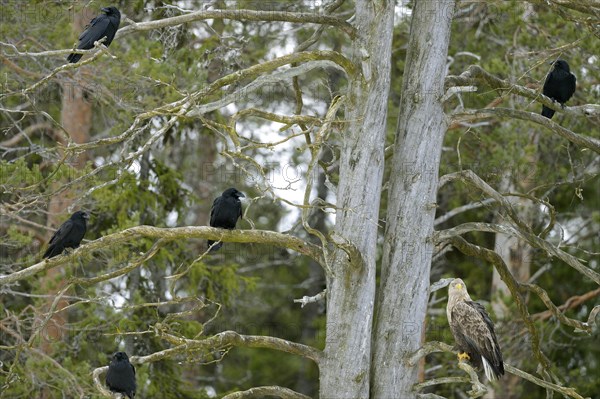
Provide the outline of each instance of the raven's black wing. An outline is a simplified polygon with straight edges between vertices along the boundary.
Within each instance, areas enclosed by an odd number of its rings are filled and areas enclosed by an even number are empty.
[[[556,74],[554,70],[548,74],[544,83],[542,93],[548,97],[555,99],[557,90],[555,89],[558,84]],[[554,110],[543,105],[542,107],[542,111],[541,115],[551,119],[555,113]]]
[[[49,246],[43,256],[44,258],[48,257],[52,257],[60,254],[64,249],[65,241],[72,231],[74,227],[74,222],[70,219],[69,219],[59,227],[59,228],[50,239]]]
[[[106,36],[106,32],[110,24],[110,18],[105,15],[100,15],[92,20],[89,25],[83,33],[79,36],[79,40],[78,49],[89,49],[93,48],[95,40],[96,42],[103,37]]]
[[[219,213],[219,209],[221,206],[222,197],[220,196],[214,200],[211,208],[210,217],[210,221],[209,223],[211,227],[218,227],[214,225],[218,222],[216,220],[217,218],[217,214]],[[222,245],[222,243],[220,243],[213,247],[211,251],[215,251],[219,249]],[[213,245],[215,241],[209,240],[207,242],[209,248]]]
[[[106,31],[110,24],[110,19],[105,15],[100,15],[92,20],[81,35],[79,37],[79,43],[77,47],[79,49],[92,49],[95,41],[97,41],[106,35]],[[81,54],[72,53],[67,57],[67,61],[71,63],[76,63],[84,56]],[[107,45],[110,38],[103,43]]]
[[[73,229],[74,225],[74,222],[70,219],[69,219],[59,227],[59,228],[54,234],[50,240],[49,244],[55,244],[55,243],[64,241],[65,239]]]
[[[216,219],[217,219],[217,215],[219,212],[221,205],[222,199],[221,195],[214,200],[211,208],[210,217],[210,226],[215,227]]]
[[[571,98],[574,93],[576,89],[576,79],[575,75],[571,74],[569,74],[569,76],[567,79],[568,97]]]

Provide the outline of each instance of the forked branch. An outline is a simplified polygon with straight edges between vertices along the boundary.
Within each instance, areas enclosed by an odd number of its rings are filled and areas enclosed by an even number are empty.
[[[588,399],[578,394],[574,388],[566,387],[549,382],[541,379],[508,364],[504,362],[504,367],[507,372],[522,378],[546,389],[549,393],[556,392],[574,399]],[[416,365],[420,359],[432,353],[440,352],[453,353],[457,353],[451,346],[442,342],[434,341],[427,342],[407,360],[412,365]],[[463,371],[469,374],[470,378],[462,377],[445,377],[433,379],[426,382],[428,387],[432,382],[437,384],[463,382],[479,383],[480,384],[472,367],[466,363],[460,361],[459,366]],[[477,389],[475,389],[469,393],[471,398],[479,397]],[[425,387],[425,383],[415,385],[414,389],[421,389]]]

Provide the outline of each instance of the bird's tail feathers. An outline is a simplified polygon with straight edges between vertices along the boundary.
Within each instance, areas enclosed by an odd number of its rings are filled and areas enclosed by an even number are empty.
[[[70,63],[76,63],[82,58],[82,54],[72,53],[67,57],[67,61]]]
[[[43,255],[42,258],[51,258],[60,254],[56,252],[56,248],[54,245],[50,245]]]
[[[545,106],[544,105],[542,111],[541,115],[550,119],[552,118],[555,113],[555,111]]]
[[[482,361],[484,369],[484,371],[486,376],[489,381],[496,381],[499,375],[497,371],[495,369],[489,362],[486,358],[482,356]]]
[[[213,252],[216,251],[221,248],[223,244],[222,242],[218,242],[217,244],[213,246],[213,244],[216,242],[214,241],[208,240],[209,252]]]

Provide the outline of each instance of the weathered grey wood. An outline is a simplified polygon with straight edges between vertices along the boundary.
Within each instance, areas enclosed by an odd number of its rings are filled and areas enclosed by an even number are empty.
[[[438,174],[442,143],[447,125],[441,102],[443,94],[447,52],[450,34],[450,27],[455,4],[454,0],[417,1],[413,13],[404,78],[392,168],[380,284],[377,297],[373,339],[372,398],[417,398],[411,387],[417,382],[418,365],[409,366],[405,359],[420,347],[427,304],[432,248],[431,238],[435,214]]]
[[[327,295],[327,316],[325,353],[320,366],[320,398],[369,398],[372,320],[375,291],[375,270],[377,227],[384,159],[385,132],[390,75],[394,1],[380,1],[356,0],[356,19],[357,37],[353,42],[353,60],[361,69],[361,76],[351,80],[346,115],[349,125],[342,138],[340,161],[340,175],[337,196],[336,226],[332,237],[337,245],[331,257],[332,276],[328,276]]]

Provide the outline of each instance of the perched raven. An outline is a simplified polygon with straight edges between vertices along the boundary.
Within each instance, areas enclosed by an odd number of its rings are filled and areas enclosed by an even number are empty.
[[[88,50],[94,48],[94,42],[106,37],[106,40],[102,43],[108,47],[113,40],[120,23],[121,15],[119,11],[116,7],[109,7],[100,9],[106,14],[101,14],[90,21],[90,23],[79,37],[78,49]],[[66,59],[71,63],[76,63],[81,59],[82,54],[71,53]]]
[[[129,361],[127,354],[123,352],[116,352],[113,356],[109,366],[105,381],[107,386],[112,392],[121,393],[131,399],[134,399],[136,392],[135,368]]]
[[[83,211],[77,211],[64,223],[63,223],[50,239],[49,246],[43,256],[45,258],[50,258],[62,254],[65,248],[77,248],[80,244],[86,232],[87,228],[86,222],[89,218],[89,215]]]
[[[235,228],[238,218],[242,218],[242,207],[239,197],[245,197],[245,195],[234,188],[229,188],[222,193],[222,195],[216,198],[213,203],[210,215],[210,226],[227,229],[231,230]],[[219,243],[210,250],[213,251],[218,250],[223,244]],[[208,240],[209,248],[215,241]]]
[[[552,71],[548,74],[543,87],[543,94],[551,98],[559,103],[564,107],[564,104],[571,98],[575,91],[576,87],[576,78],[570,71],[568,63],[563,60],[558,60],[553,63],[554,67]],[[556,111],[544,106],[543,107],[541,115],[551,119]]]

